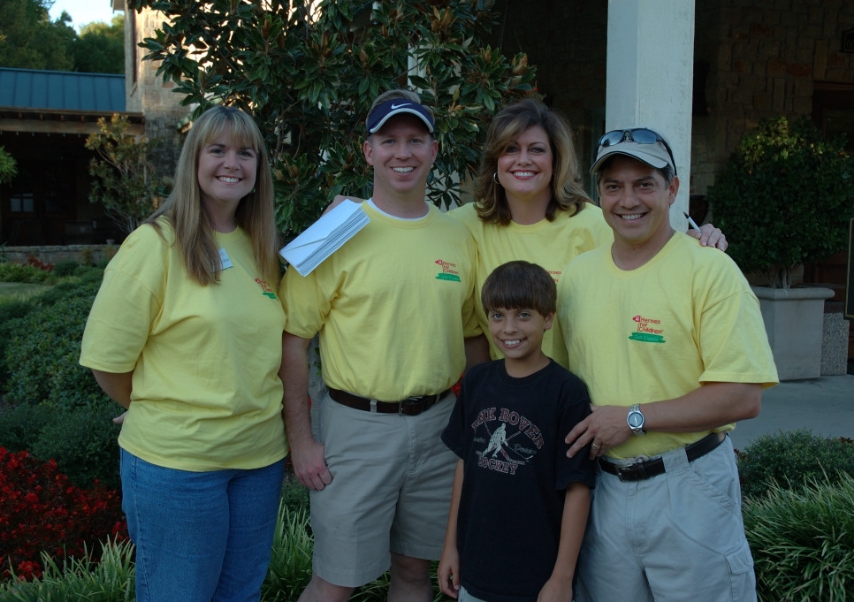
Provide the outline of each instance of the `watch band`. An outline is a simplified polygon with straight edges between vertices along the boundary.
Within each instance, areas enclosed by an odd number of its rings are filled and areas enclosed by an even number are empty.
[[[639,408],[639,404],[633,404],[630,408],[627,417],[627,423],[634,436],[641,436],[647,433],[644,429],[645,417]]]

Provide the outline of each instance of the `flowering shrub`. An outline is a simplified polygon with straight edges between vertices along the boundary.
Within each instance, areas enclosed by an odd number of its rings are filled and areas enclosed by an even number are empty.
[[[97,483],[92,489],[83,490],[73,486],[65,475],[59,472],[53,459],[43,464],[24,451],[13,454],[0,446],[0,579],[5,579],[14,574],[22,581],[40,577],[42,573],[41,556],[42,551],[53,558],[83,557],[87,550],[96,552],[101,549],[97,542],[111,538],[121,541],[127,539],[127,530],[118,493]]]
[[[25,265],[30,266],[46,271],[53,271],[53,264],[43,262],[36,257],[31,256],[30,258],[29,256]]]

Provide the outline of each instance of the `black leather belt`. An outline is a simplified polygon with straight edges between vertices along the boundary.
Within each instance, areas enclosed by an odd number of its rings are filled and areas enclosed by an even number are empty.
[[[427,410],[450,393],[450,388],[438,394],[412,397],[396,402],[389,402],[374,400],[354,395],[344,391],[329,388],[330,398],[341,404],[355,409],[372,412],[413,416],[417,415]]]
[[[666,472],[664,461],[660,458],[637,462],[627,465],[619,465],[600,456],[599,464],[604,472],[618,476],[621,481],[638,481],[648,479]],[[712,433],[684,448],[688,461],[692,462],[717,448],[725,439],[726,433]]]

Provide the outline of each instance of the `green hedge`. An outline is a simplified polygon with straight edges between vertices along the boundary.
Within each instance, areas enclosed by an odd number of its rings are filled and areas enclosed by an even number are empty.
[[[57,282],[58,278],[56,274],[49,270],[42,269],[31,265],[24,265],[11,262],[0,263],[0,281],[5,282],[11,282],[37,284],[52,284]]]
[[[88,406],[104,403],[107,399],[88,370],[78,364],[81,338],[87,317],[100,283],[100,273],[96,272],[85,277],[59,284],[29,301],[35,306],[22,317],[6,323],[5,363],[8,378],[0,384],[4,390],[6,401],[12,405],[46,403],[50,405],[68,407]]]
[[[797,430],[759,437],[739,454],[738,467],[743,496],[749,498],[763,496],[772,484],[799,491],[810,481],[836,483],[844,472],[854,477],[854,443],[849,439],[831,439],[816,435],[807,430]]]
[[[17,332],[18,324],[16,321],[24,317],[35,308],[34,304],[30,301],[17,300],[13,299],[0,301],[0,394],[5,390],[5,384],[9,377],[9,370],[6,358],[6,352],[10,340],[15,332]]]
[[[0,320],[0,388],[7,405],[0,413],[0,445],[12,451],[26,450],[43,461],[54,459],[61,470],[79,487],[89,487],[95,478],[110,488],[119,488],[117,427],[110,420],[122,410],[101,391],[90,371],[78,364],[83,329],[102,278],[103,270],[70,264],[62,270],[72,274],[45,292],[24,301],[3,303],[3,316]]]

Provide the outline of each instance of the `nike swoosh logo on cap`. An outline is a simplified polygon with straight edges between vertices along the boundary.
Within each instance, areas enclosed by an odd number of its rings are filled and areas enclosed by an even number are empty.
[[[405,103],[398,105],[392,104],[391,106],[391,110],[395,110],[402,107],[410,105],[412,103]]]

